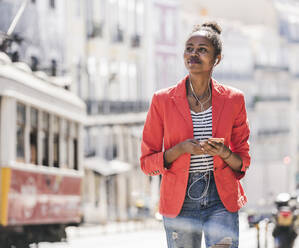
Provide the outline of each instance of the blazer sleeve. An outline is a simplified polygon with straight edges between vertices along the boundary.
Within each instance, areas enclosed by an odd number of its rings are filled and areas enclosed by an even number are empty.
[[[248,141],[250,132],[245,105],[244,95],[242,93],[240,97],[241,101],[237,103],[241,106],[239,111],[234,122],[232,130],[231,142],[230,146],[232,151],[240,156],[242,160],[242,165],[241,172],[234,172],[236,176],[237,179],[242,179],[245,175],[246,170],[249,168],[250,164],[249,146],[249,142]]]
[[[142,171],[147,175],[151,176],[163,174],[167,170],[164,167],[163,151],[162,151],[164,131],[163,120],[161,110],[162,112],[162,107],[158,101],[158,95],[154,94],[146,119],[144,127],[143,132],[141,147],[141,152],[140,163]]]

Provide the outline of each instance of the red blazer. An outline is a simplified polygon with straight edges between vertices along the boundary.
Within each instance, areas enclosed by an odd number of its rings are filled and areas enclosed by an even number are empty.
[[[160,199],[159,210],[162,215],[169,217],[175,217],[179,214],[184,201],[189,174],[190,158],[190,154],[184,154],[174,161],[169,169],[164,168],[163,151],[168,149],[181,142],[187,139],[193,138],[193,125],[186,95],[186,82],[187,76],[180,82],[176,86],[161,90],[154,94],[144,127],[141,148],[141,168],[145,174],[150,176],[157,175],[162,175],[162,179],[160,187]],[[242,158],[243,164],[241,172],[235,172],[218,156],[214,156],[214,176],[218,192],[221,200],[228,211],[235,212],[239,210],[248,201],[239,180],[244,176],[246,170],[249,166],[250,162],[248,138],[249,138],[249,128],[245,106],[244,95],[238,90],[218,83],[212,79],[212,136],[215,137],[225,138],[225,145],[229,146],[233,152],[237,153]]]

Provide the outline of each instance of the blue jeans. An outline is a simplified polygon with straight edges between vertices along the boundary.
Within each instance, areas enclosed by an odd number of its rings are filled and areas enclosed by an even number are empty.
[[[211,172],[199,173],[201,172],[190,173],[188,183],[185,200],[180,213],[176,218],[171,218],[163,217],[163,220],[166,233],[168,248],[200,248],[201,246],[202,233],[204,233],[205,241],[207,247],[210,247],[220,242],[224,239],[232,244],[225,247],[238,248],[239,238],[239,219],[238,212],[233,213],[226,210],[219,197],[212,170]]]

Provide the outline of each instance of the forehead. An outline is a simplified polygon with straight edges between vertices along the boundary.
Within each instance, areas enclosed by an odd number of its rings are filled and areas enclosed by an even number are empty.
[[[208,38],[206,38],[205,34],[200,32],[195,32],[197,33],[192,34],[187,40],[185,44],[186,45],[190,44],[195,45],[203,44],[208,46],[212,46],[212,44]]]

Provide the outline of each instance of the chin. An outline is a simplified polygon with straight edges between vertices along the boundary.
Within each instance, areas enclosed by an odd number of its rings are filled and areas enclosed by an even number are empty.
[[[200,70],[197,68],[192,68],[188,67],[187,69],[189,72],[190,73],[199,73],[203,71],[201,70]]]
[[[191,66],[187,67],[187,69],[189,72],[190,73],[196,74],[203,73],[209,73],[212,71],[210,70],[201,68],[189,67]]]

